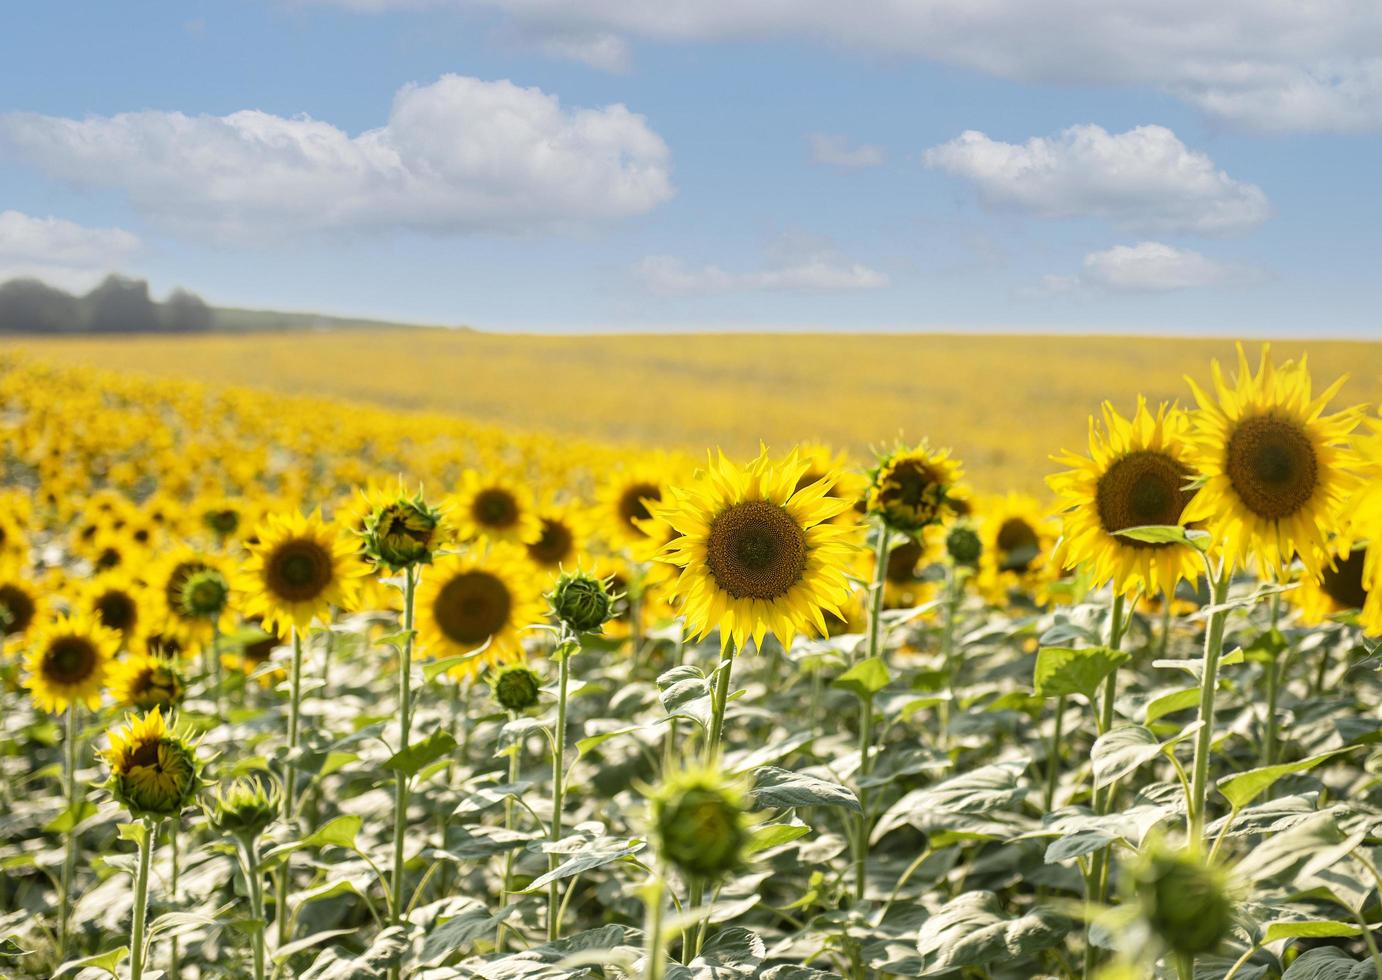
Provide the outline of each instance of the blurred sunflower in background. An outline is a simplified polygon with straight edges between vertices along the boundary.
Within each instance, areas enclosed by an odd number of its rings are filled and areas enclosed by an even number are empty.
[[[667,474],[666,467],[649,462],[645,462],[621,470],[608,480],[600,490],[599,497],[604,535],[613,548],[636,547],[647,542],[649,535],[644,525],[664,496]]]
[[[534,542],[541,536],[541,524],[536,511],[532,494],[524,481],[501,473],[481,473],[475,470],[468,470],[463,474],[460,489],[448,499],[445,509],[460,541],[481,541],[527,544]]]
[[[1046,479],[1062,506],[1063,531],[1054,551],[1053,561],[1067,569],[1087,568],[1094,588],[1110,584],[1120,594],[1173,592],[1180,579],[1194,581],[1200,573],[1200,558],[1193,549],[1174,542],[1142,542],[1117,533],[1132,527],[1183,524],[1183,513],[1193,494],[1188,488],[1195,475],[1189,440],[1189,421],[1184,413],[1163,403],[1153,413],[1141,397],[1131,419],[1123,417],[1108,401],[1102,407],[1102,424],[1092,416],[1089,421],[1089,456],[1066,451],[1052,458],[1070,468]]]
[[[6,646],[21,643],[31,628],[45,620],[49,604],[49,591],[17,571],[0,566],[0,638]]]
[[[440,659],[486,648],[471,661],[457,666],[450,673],[458,679],[473,677],[495,663],[511,661],[521,655],[521,633],[524,628],[543,620],[542,590],[523,551],[513,545],[497,544],[487,549],[439,558],[423,577],[417,591],[415,612],[420,651]]]
[[[119,649],[120,639],[117,633],[102,626],[91,615],[80,613],[73,615],[64,615],[41,627],[28,645],[25,666],[27,673],[25,684],[38,708],[51,713],[60,713],[73,703],[83,704],[93,711],[99,707],[110,663]]]
[[[128,573],[113,572],[90,580],[82,587],[75,604],[77,609],[94,615],[102,625],[120,634],[123,646],[128,647],[141,628],[153,625],[157,617],[150,590]]]
[[[1251,371],[1242,344],[1238,344],[1238,371],[1230,385],[1217,360],[1212,363],[1213,395],[1187,377],[1199,405],[1190,435],[1194,447],[1193,464],[1204,480],[1182,517],[1188,522],[1202,521],[1231,567],[1255,559],[1265,575],[1280,575],[1297,556],[1310,574],[1317,575],[1328,553],[1328,534],[1340,523],[1344,502],[1358,480],[1354,471],[1360,461],[1348,438],[1360,421],[1361,409],[1352,408],[1326,415],[1324,410],[1347,378],[1340,378],[1315,397],[1306,362],[1287,361],[1279,367],[1272,364],[1268,345],[1263,345],[1256,375]]]
[[[114,664],[110,672],[109,686],[112,697],[118,705],[147,711],[156,708],[169,709],[179,704],[185,693],[185,682],[178,664],[170,659],[139,654],[132,654]]]
[[[525,546],[528,557],[538,568],[554,573],[563,568],[576,568],[588,554],[588,545],[591,534],[590,521],[586,509],[573,501],[556,503],[549,500],[537,509],[537,514],[541,529],[539,537]]]
[[[1005,495],[984,498],[980,503],[978,527],[981,546],[978,585],[982,593],[995,604],[1006,604],[1011,592],[1019,592],[1044,602],[1043,588],[1054,576],[1050,556],[1057,539],[1059,529],[1037,500],[1029,495],[1010,492]]]
[[[915,536],[924,528],[960,514],[955,505],[956,491],[963,478],[962,464],[952,458],[948,449],[933,450],[924,444],[913,448],[900,447],[882,456],[873,471],[866,504],[868,513],[878,516],[888,528]]]
[[[303,631],[315,620],[328,623],[333,607],[349,608],[355,593],[357,580],[368,571],[359,559],[356,544],[315,512],[308,514],[273,515],[254,531],[256,540],[234,583],[243,597],[241,612],[247,617],[259,617],[266,628],[284,634],[292,627]]]

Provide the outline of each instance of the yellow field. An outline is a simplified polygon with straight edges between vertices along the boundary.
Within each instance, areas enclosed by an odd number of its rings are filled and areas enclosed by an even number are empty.
[[[1138,390],[1154,398],[1188,400],[1184,373],[1208,380],[1207,359],[1234,357],[1231,341],[1111,337],[870,335],[522,336],[400,327],[387,330],[182,337],[139,337],[25,340],[17,346],[47,360],[354,399],[402,408],[434,410],[530,431],[577,435],[599,441],[700,450],[715,444],[743,454],[763,439],[776,446],[814,439],[859,452],[901,434],[955,447],[978,488],[1041,490],[1051,451],[1084,447],[1084,421],[1105,396],[1127,411]],[[1350,373],[1342,401],[1377,400],[1382,383],[1382,342],[1276,341],[1273,347],[1282,358],[1308,351],[1317,380]]]

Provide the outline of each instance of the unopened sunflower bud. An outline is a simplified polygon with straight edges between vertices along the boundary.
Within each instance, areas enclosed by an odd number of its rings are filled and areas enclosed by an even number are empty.
[[[110,732],[110,747],[101,753],[110,768],[110,775],[106,785],[116,799],[136,817],[166,818],[175,816],[192,803],[200,784],[195,748],[188,739],[166,724],[159,709],[155,709],[144,717],[130,717],[125,725]]]
[[[244,839],[254,839],[274,820],[280,808],[280,794],[276,788],[267,791],[262,782],[256,779],[238,779],[226,786],[218,787],[210,804],[206,808],[208,820],[217,831]]]
[[[606,621],[610,620],[613,609],[613,599],[605,582],[594,576],[581,572],[560,575],[549,598],[554,616],[577,634],[598,632]]]
[[[203,569],[190,574],[179,591],[179,603],[184,614],[190,617],[204,619],[214,619],[220,616],[227,606],[230,595],[230,587],[224,575],[215,569]]]
[[[520,664],[504,666],[495,673],[492,680],[492,689],[495,700],[506,710],[517,713],[525,711],[535,706],[538,702],[541,685],[539,676],[531,669]]]
[[[738,786],[711,770],[695,770],[673,776],[656,791],[652,800],[653,819],[661,856],[691,878],[714,879],[733,871],[743,863],[743,852],[749,838],[749,820],[745,811],[744,794]]]
[[[887,527],[912,535],[954,513],[951,496],[962,475],[962,466],[950,457],[949,450],[934,451],[924,444],[915,448],[901,447],[881,458],[876,469],[872,471],[872,482],[867,498],[867,511],[878,516]]]
[[[429,507],[420,494],[411,498],[400,496],[376,508],[364,521],[364,554],[374,562],[393,571],[398,571],[420,564],[430,564],[439,541],[442,518],[439,511]]]
[[[958,524],[949,531],[946,540],[946,549],[953,562],[957,565],[968,567],[976,567],[982,553],[982,540],[973,527],[966,524]]]
[[[1191,851],[1169,852],[1153,846],[1135,870],[1137,890],[1144,918],[1169,949],[1179,954],[1196,955],[1212,951],[1228,936],[1232,923],[1233,907],[1220,873],[1206,865]]]
[[[202,522],[205,527],[221,538],[225,538],[235,534],[239,527],[241,519],[240,515],[236,510],[229,508],[216,508],[205,511],[202,516]]]

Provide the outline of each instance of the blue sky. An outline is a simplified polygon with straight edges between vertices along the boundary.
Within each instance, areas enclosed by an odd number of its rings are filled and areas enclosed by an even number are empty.
[[[1127,331],[1262,335],[1382,335],[1382,196],[1376,191],[1382,139],[1382,15],[1342,0],[1316,4],[1307,24],[1293,0],[1112,2],[1118,16],[1090,16],[1081,0],[906,3],[888,0],[860,9],[819,0],[757,5],[709,0],[239,0],[233,2],[33,4],[0,16],[0,278],[31,273],[79,289],[112,268],[149,278],[157,294],[181,284],[217,303],[342,313],[505,330],[894,329]]]

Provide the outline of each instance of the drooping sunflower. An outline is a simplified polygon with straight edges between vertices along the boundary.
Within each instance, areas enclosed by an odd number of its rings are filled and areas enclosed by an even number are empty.
[[[1199,557],[1191,548],[1175,543],[1138,541],[1116,533],[1133,527],[1180,524],[1193,492],[1186,488],[1196,475],[1188,439],[1189,421],[1184,413],[1163,403],[1153,413],[1140,396],[1132,419],[1125,418],[1107,401],[1102,407],[1102,425],[1092,416],[1089,421],[1089,457],[1066,451],[1052,458],[1070,469],[1046,478],[1064,508],[1062,535],[1055,548],[1052,561],[1070,570],[1085,565],[1095,588],[1110,583],[1119,594],[1171,592],[1181,579],[1195,580],[1200,570]]]
[[[180,703],[185,692],[185,683],[177,663],[169,659],[138,654],[132,654],[114,664],[110,672],[110,691],[117,704],[146,711],[155,708],[169,709]]]
[[[873,473],[865,504],[868,512],[878,516],[888,528],[914,535],[926,527],[957,515],[953,499],[964,475],[962,465],[952,458],[948,449],[934,450],[923,444],[914,448],[898,448],[881,457]]]
[[[286,633],[290,627],[303,631],[315,620],[328,621],[332,607],[347,608],[352,604],[358,579],[368,571],[358,557],[355,543],[349,536],[323,521],[319,512],[271,516],[253,532],[256,540],[234,583],[244,597],[241,612],[248,617],[260,617],[266,629]]]
[[[481,473],[475,470],[468,470],[462,475],[461,488],[449,499],[445,510],[461,541],[481,540],[525,544],[536,541],[541,535],[541,526],[531,492],[522,481],[499,472]]]
[[[829,522],[853,502],[826,496],[836,476],[828,473],[815,483],[798,489],[798,482],[808,466],[794,453],[775,466],[765,449],[746,467],[740,468],[719,452],[691,487],[670,487],[666,504],[655,508],[655,515],[672,525],[681,535],[665,548],[662,559],[683,569],[670,591],[680,600],[688,631],[698,639],[719,628],[722,648],[732,639],[737,650],[743,650],[750,636],[758,647],[769,630],[786,649],[798,632],[828,635],[824,611],[839,614],[851,591],[846,575],[854,550],[848,541],[853,529]]]
[[[484,550],[438,559],[423,578],[417,591],[415,615],[419,639],[418,651],[439,658],[468,653],[488,644],[480,655],[450,672],[459,679],[475,676],[490,665],[515,659],[521,652],[521,630],[543,619],[542,584],[535,579],[531,566],[523,552],[513,545],[495,544]]]
[[[1255,559],[1264,571],[1278,575],[1297,555],[1310,574],[1318,574],[1328,554],[1327,537],[1339,527],[1346,498],[1357,482],[1355,471],[1359,459],[1348,438],[1361,419],[1361,409],[1353,408],[1326,415],[1325,410],[1346,379],[1340,378],[1315,397],[1305,359],[1285,362],[1279,368],[1271,363],[1268,345],[1263,345],[1257,373],[1253,374],[1240,343],[1237,374],[1230,386],[1217,360],[1213,364],[1214,396],[1187,377],[1200,407],[1192,422],[1193,462],[1205,480],[1184,513],[1185,521],[1203,521],[1231,567]]]
[[[98,709],[110,662],[119,649],[120,639],[116,632],[100,625],[90,614],[78,613],[60,617],[40,629],[29,644],[25,664],[27,672],[25,683],[39,709],[53,713],[60,713],[73,703],[81,703],[93,710]]]

